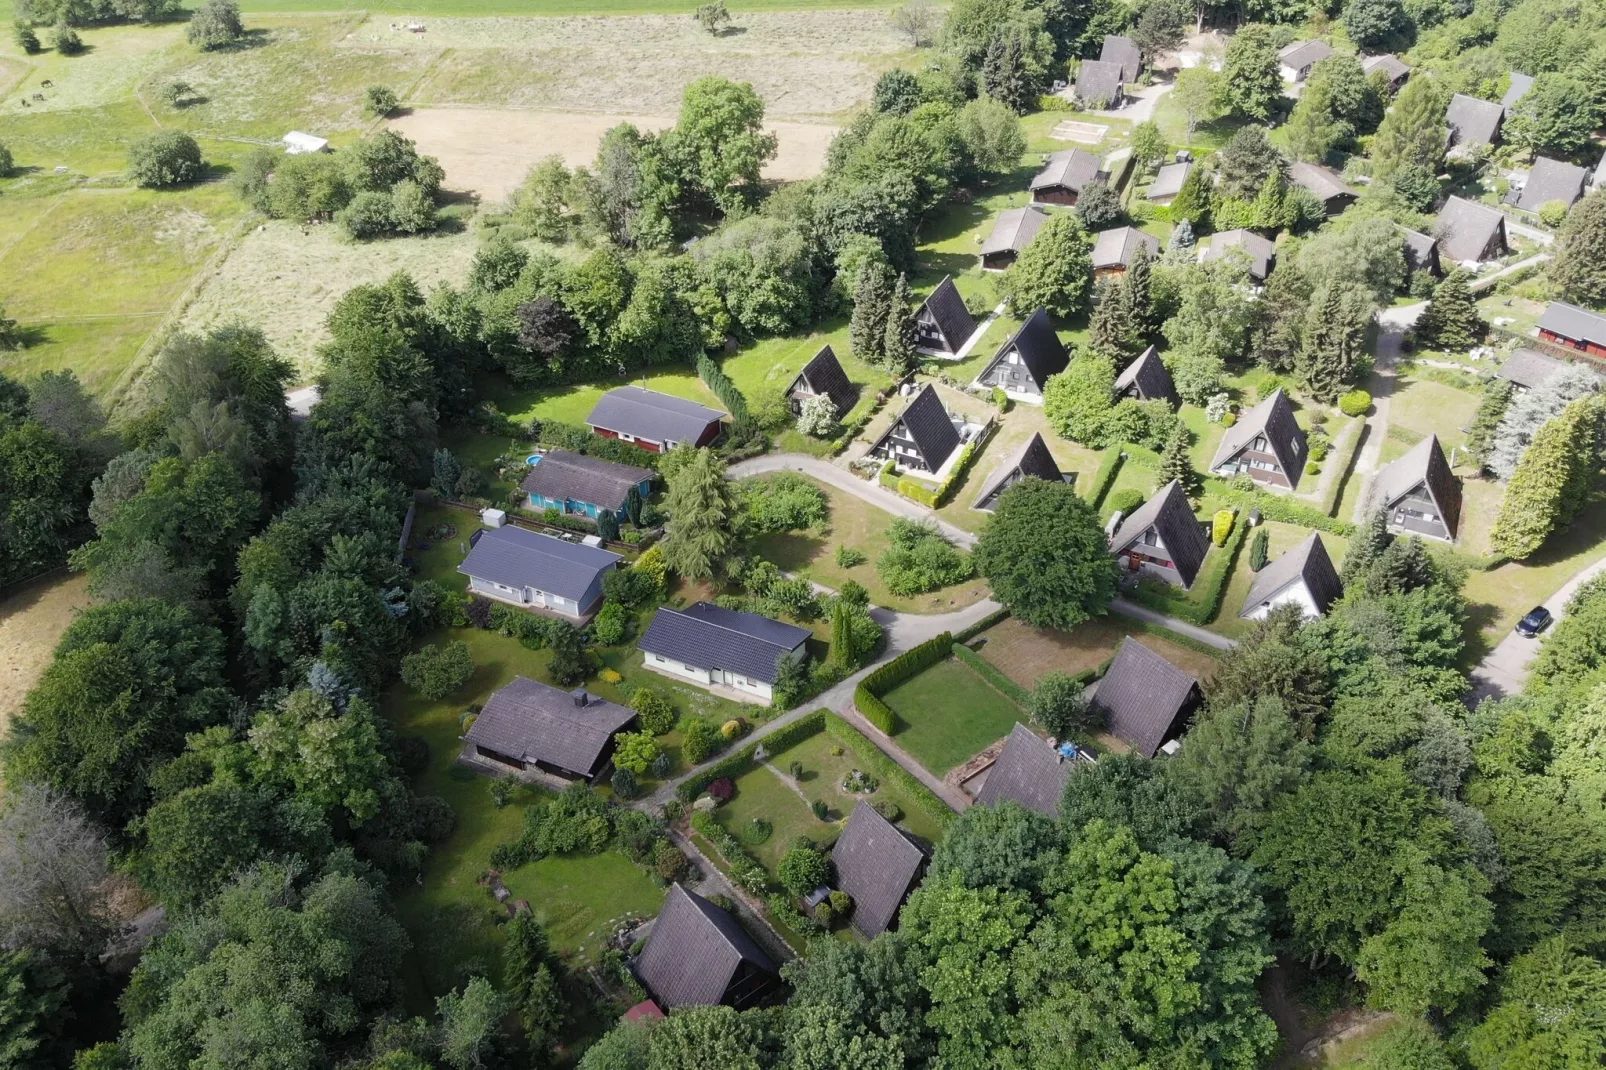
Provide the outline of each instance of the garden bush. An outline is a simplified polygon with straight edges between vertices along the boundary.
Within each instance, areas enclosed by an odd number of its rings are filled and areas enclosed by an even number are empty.
[[[964,581],[974,573],[970,557],[959,551],[930,524],[897,517],[887,530],[891,544],[877,561],[877,571],[892,593],[905,598]]]
[[[1320,473],[1321,467],[1319,463],[1315,460],[1308,460],[1304,468],[1305,475],[1316,475]]]
[[[54,28],[52,36],[52,43],[58,54],[65,56],[75,56],[84,52],[84,46],[80,35],[71,27],[64,22],[57,24]]]
[[[136,185],[149,188],[161,188],[194,181],[202,177],[206,166],[197,143],[191,135],[175,130],[164,130],[134,142],[129,148],[127,156],[127,176]]]
[[[621,732],[615,735],[616,747],[613,759],[615,765],[629,770],[638,776],[645,774],[659,752],[651,734],[644,732]]]
[[[1249,565],[1252,571],[1257,572],[1264,568],[1268,562],[1269,533],[1263,526],[1256,531],[1251,541]]]
[[[1106,450],[1099,466],[1085,493],[1086,500],[1097,509],[1101,506],[1126,458],[1123,445],[1118,444]]]
[[[653,760],[649,767],[649,774],[655,778],[660,779],[666,778],[671,772],[673,763],[670,755],[666,752],[660,752]]]
[[[1109,496],[1109,501],[1112,511],[1119,511],[1125,516],[1129,516],[1133,511],[1143,504],[1144,496],[1140,491],[1134,488],[1125,488]]]
[[[756,846],[767,842],[773,832],[773,827],[770,821],[756,817],[742,827],[740,838],[744,843],[750,846]]]
[[[618,798],[627,801],[635,798],[639,792],[639,786],[636,774],[629,767],[620,767],[615,769],[610,781],[613,791]]]
[[[789,763],[788,769],[790,774],[794,780],[800,780],[804,777],[805,770],[801,761],[794,760]]]
[[[683,730],[682,753],[688,762],[693,765],[699,764],[711,757],[723,747],[724,741],[718,732],[704,717],[689,717],[683,720]]]
[[[1370,409],[1372,402],[1372,396],[1365,389],[1356,389],[1347,392],[1340,396],[1338,403],[1339,410],[1347,416],[1354,417],[1362,416]]]
[[[902,818],[903,812],[897,803],[890,799],[878,799],[871,802],[872,809],[889,822],[896,822]]]
[[[613,602],[607,602],[592,621],[591,628],[593,638],[596,643],[603,646],[614,646],[623,642],[626,637],[630,618],[624,606]]]
[[[214,50],[236,42],[245,37],[245,29],[242,22],[238,5],[234,0],[207,0],[192,15],[186,28],[186,37],[191,44],[203,50]]]
[[[741,510],[741,524],[748,533],[776,533],[823,527],[827,518],[829,502],[825,492],[814,482],[795,472],[782,472],[769,476],[739,481],[736,485],[736,497]]]
[[[816,799],[811,805],[811,809],[814,815],[818,820],[823,821],[827,820],[829,811],[825,801]]]
[[[402,659],[401,674],[403,681],[425,698],[434,701],[442,699],[461,688],[472,677],[474,666],[468,645],[459,639],[442,645],[426,646]]]
[[[721,803],[727,802],[734,797],[735,791],[734,781],[729,777],[722,776],[715,779],[707,785],[706,792],[710,797]]]
[[[871,794],[877,791],[879,787],[879,781],[875,776],[856,768],[845,774],[840,786],[844,792],[851,794]]]
[[[1235,514],[1234,510],[1228,508],[1219,510],[1214,514],[1212,525],[1212,542],[1218,547],[1224,546],[1234,527]]]
[[[668,700],[649,687],[638,687],[630,698],[629,704],[640,716],[642,730],[654,736],[661,736],[672,730],[678,717],[677,712]]]
[[[843,544],[839,544],[835,552],[835,562],[839,568],[853,568],[864,563],[867,558],[865,554],[861,551]]]
[[[382,118],[388,116],[396,110],[400,103],[398,94],[387,85],[369,85],[364,92],[363,105],[365,113],[373,118]]]
[[[1225,428],[1229,428],[1235,425],[1237,421],[1237,414],[1233,412],[1228,412],[1223,414],[1220,423]]]
[[[827,881],[829,873],[829,861],[826,855],[812,847],[797,846],[791,849],[782,858],[777,868],[777,875],[782,885],[795,896],[805,896]]]

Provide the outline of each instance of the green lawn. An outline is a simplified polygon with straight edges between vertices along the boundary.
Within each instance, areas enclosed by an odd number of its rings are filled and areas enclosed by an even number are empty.
[[[574,384],[552,387],[522,387],[502,377],[489,378],[480,385],[480,393],[494,402],[509,417],[522,423],[534,418],[581,426],[604,393],[621,385],[635,385],[680,397],[723,410],[723,406],[698,378],[694,370],[684,366],[665,366],[646,370],[628,380],[617,379],[600,383]]]
[[[1014,723],[1027,720],[1024,712],[963,663],[952,657],[902,683],[882,697],[898,718],[894,741],[939,777],[1008,733]]]
[[[828,484],[817,484],[828,497],[830,510],[825,531],[802,531],[763,535],[752,541],[753,552],[789,572],[795,572],[837,590],[850,578],[865,586],[873,604],[904,612],[926,613],[943,612],[970,605],[987,596],[987,583],[978,577],[957,585],[913,597],[899,597],[887,590],[875,567],[876,560],[891,545],[886,534],[893,516],[857,497]],[[844,545],[865,554],[865,562],[846,569],[836,563],[836,548]]]
[[[1099,453],[1059,437],[1049,425],[1041,406],[1017,404],[1000,417],[1000,426],[958,485],[949,502],[937,510],[937,515],[944,520],[966,530],[979,532],[991,515],[971,508],[981,487],[996,468],[1035,433],[1040,433],[1063,473],[1076,476],[1075,486],[1082,488],[1088,485],[1100,462]]]

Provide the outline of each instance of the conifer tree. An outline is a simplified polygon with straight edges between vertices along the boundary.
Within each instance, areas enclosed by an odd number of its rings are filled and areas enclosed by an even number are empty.
[[[1606,307],[1606,191],[1597,190],[1574,206],[1566,218],[1555,246],[1555,257],[1549,268],[1550,277],[1561,289],[1566,300],[1597,308]]]
[[[1263,181],[1251,206],[1255,227],[1270,230],[1279,230],[1290,225],[1292,221],[1287,210],[1286,184],[1280,173],[1273,172]]]
[[[1512,387],[1509,380],[1496,378],[1486,382],[1484,395],[1468,432],[1467,448],[1479,461],[1480,466],[1486,466],[1488,455],[1496,433],[1511,401]]]
[[[877,261],[869,261],[861,268],[854,295],[854,305],[850,323],[850,342],[854,355],[867,363],[880,364],[884,356],[886,324],[891,306],[892,283],[889,267]]]
[[[848,604],[842,599],[838,599],[833,609],[832,620],[832,629],[829,652],[829,660],[840,668],[850,668],[854,660]]]
[[[1363,581],[1376,561],[1381,557],[1393,540],[1392,534],[1388,531],[1386,514],[1380,509],[1370,512],[1350,541],[1341,569],[1341,581],[1346,586]]]
[[[1328,282],[1313,296],[1296,365],[1296,369],[1306,390],[1318,400],[1329,403],[1335,400],[1354,373],[1356,362],[1363,353],[1372,310],[1370,301],[1366,294],[1355,287],[1341,282]]]
[[[1433,296],[1416,324],[1416,335],[1419,345],[1451,351],[1465,351],[1482,341],[1488,325],[1482,320],[1467,284],[1465,272],[1455,267],[1435,288]]]
[[[1179,482],[1185,493],[1191,498],[1196,496],[1198,489],[1198,477],[1192,465],[1188,450],[1189,446],[1189,433],[1186,427],[1179,421],[1162,449],[1156,487],[1156,491],[1162,489],[1174,480]]]
[[[899,273],[888,304],[882,351],[883,366],[895,376],[901,376],[913,367],[917,357],[915,346],[918,339],[916,314],[911,291],[905,274]]]
[[[1129,291],[1124,279],[1115,279],[1101,283],[1099,297],[1091,319],[1089,346],[1108,357],[1119,366],[1137,353],[1137,335]]]
[[[1251,334],[1250,354],[1256,362],[1278,373],[1294,371],[1302,346],[1306,319],[1311,306],[1312,288],[1308,278],[1298,265],[1295,257],[1284,255],[1278,259],[1261,296],[1259,314]]]
[[[667,478],[665,508],[670,518],[665,537],[660,544],[668,566],[687,579],[703,579],[715,576],[733,546],[735,509],[725,475],[725,466],[709,449],[697,448],[682,462],[674,466]]]
[[[1204,224],[1208,218],[1210,193],[1202,165],[1195,164],[1190,168],[1186,177],[1169,207],[1170,218],[1175,221],[1190,222],[1196,226]],[[1194,228],[1190,226],[1189,233],[1191,238]]]
[[[1148,339],[1158,328],[1153,309],[1152,272],[1150,256],[1146,246],[1140,245],[1133,255],[1132,261],[1123,278],[1137,339],[1141,343],[1146,343]]]
[[[1379,127],[1371,146],[1375,178],[1386,178],[1401,167],[1414,163],[1435,172],[1444,156],[1447,99],[1438,82],[1430,78],[1412,78],[1398,96]]]
[[[1572,519],[1587,499],[1597,472],[1597,454],[1603,401],[1593,394],[1573,401],[1563,412],[1539,429],[1511,477],[1491,534],[1491,546],[1496,552],[1520,560],[1534,554],[1556,528]]]

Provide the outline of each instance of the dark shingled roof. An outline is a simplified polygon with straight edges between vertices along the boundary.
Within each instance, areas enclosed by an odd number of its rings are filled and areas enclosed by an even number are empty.
[[[1104,37],[1099,61],[1117,64],[1122,68],[1122,82],[1131,83],[1136,82],[1141,72],[1142,63],[1141,52],[1137,44],[1130,37],[1113,35],[1108,35]]]
[[[855,808],[830,854],[836,871],[836,886],[853,899],[852,925],[863,935],[872,938],[892,926],[898,910],[925,862],[924,851],[862,799]]]
[[[1303,70],[1334,54],[1332,47],[1322,40],[1307,40],[1292,43],[1279,50],[1278,54],[1281,65],[1296,70]]]
[[[1525,96],[1531,89],[1534,83],[1534,77],[1514,71],[1509,73],[1509,81],[1508,88],[1501,101],[1501,106],[1508,109]]]
[[[1498,135],[1505,114],[1502,105],[1456,92],[1447,109],[1446,121],[1450,131],[1450,146],[1462,145],[1492,144]]]
[[[1026,443],[1007,457],[987,478],[974,502],[973,508],[992,509],[989,500],[1020,478],[1034,477],[1051,482],[1063,482],[1063,476],[1040,432],[1035,432]]]
[[[1196,679],[1130,636],[1122,642],[1108,671],[1098,684],[1092,702],[1105,713],[1110,731],[1144,757],[1152,757],[1166,740],[1176,735],[1180,717],[1184,714],[1198,686]]]
[[[1318,532],[1312,531],[1308,538],[1295,548],[1286,552],[1255,575],[1240,614],[1246,616],[1294,582],[1302,580],[1321,614],[1343,594],[1342,584]]]
[[[1393,54],[1384,54],[1376,56],[1368,57],[1362,60],[1362,71],[1369,76],[1376,71],[1380,69],[1384,71],[1391,84],[1397,83],[1412,72],[1412,68]]]
[[[1092,266],[1096,269],[1116,267],[1128,267],[1140,247],[1147,249],[1152,260],[1158,253],[1160,246],[1158,239],[1134,227],[1125,226],[1097,232],[1091,254]]]
[[[1164,196],[1174,196],[1179,193],[1193,164],[1190,160],[1166,164],[1160,167],[1146,194],[1147,199],[1157,199]]]
[[[635,386],[623,386],[610,391],[601,397],[585,422],[590,426],[627,434],[652,442],[696,442],[710,424],[720,421],[726,414],[685,399]]]
[[[1034,191],[1051,187],[1063,187],[1079,193],[1087,186],[1100,178],[1100,158],[1081,149],[1072,148],[1050,154],[1044,166],[1031,181],[1030,188]]]
[[[544,455],[521,483],[522,489],[528,493],[548,498],[584,502],[615,511],[623,508],[630,488],[653,478],[653,471],[562,450],[554,450]]]
[[[1358,196],[1358,191],[1348,185],[1331,169],[1316,164],[1300,161],[1296,161],[1289,166],[1289,180],[1306,189],[1324,202],[1336,197],[1345,196],[1352,198]]]
[[[1083,60],[1076,83],[1075,96],[1087,105],[1095,105],[1101,108],[1109,108],[1121,97],[1124,82],[1122,67],[1119,63]]]
[[[945,276],[942,281],[925,301],[923,307],[931,316],[950,351],[958,352],[976,329],[976,321],[968,309],[951,276]]]
[[[834,405],[838,418],[846,413],[855,402],[855,391],[831,346],[826,344],[807,364],[788,390],[789,394],[801,388],[805,380],[814,393],[827,395]]]
[[[1175,390],[1173,381],[1157,352],[1157,348],[1151,345],[1119,374],[1114,383],[1115,394],[1118,398],[1131,388],[1140,400],[1165,400],[1175,408],[1180,406],[1180,399]]]
[[[1004,747],[990,769],[976,800],[977,805],[994,805],[1006,801],[1013,801],[1044,816],[1057,817],[1065,786],[1072,770],[1071,763],[1063,759],[1049,743],[1023,724],[1017,722],[1011,730]]]
[[[456,571],[462,574],[517,588],[531,587],[577,601],[586,594],[597,574],[623,559],[619,555],[603,549],[570,542],[515,526],[484,530]]]
[[[1259,435],[1265,434],[1270,450],[1276,457],[1291,485],[1296,485],[1303,470],[1307,454],[1306,435],[1297,422],[1291,405],[1282,389],[1278,388],[1272,395],[1241,415],[1237,423],[1226,431],[1210,466],[1213,470],[1239,453]]]
[[[1515,385],[1528,389],[1536,387],[1569,366],[1570,362],[1533,349],[1521,348],[1512,353],[1502,365],[1497,373],[1497,377],[1505,379]]]
[[[1023,364],[1040,390],[1044,388],[1049,378],[1065,369],[1069,361],[1069,355],[1053,328],[1046,310],[1040,307],[1031,314],[1017,331],[1004,343],[978,375],[978,379],[983,377],[1012,350],[1018,353]]]
[[[1606,317],[1587,311],[1576,306],[1557,301],[1550,304],[1538,322],[1538,329],[1548,331],[1565,338],[1606,346]]]
[[[692,1005],[715,1005],[721,1003],[742,961],[773,975],[776,965],[729,913],[676,883],[671,887],[636,965],[636,972],[658,1003],[668,1008]]]
[[[1550,201],[1559,201],[1570,207],[1581,197],[1588,172],[1582,167],[1544,157],[1536,158],[1518,198],[1514,201],[1516,208],[1537,213],[1541,206]]]
[[[761,615],[727,609],[708,602],[700,602],[681,611],[665,605],[658,609],[638,644],[644,652],[660,654],[699,668],[720,667],[772,684],[777,679],[777,665],[781,657],[801,647],[811,632]]]
[[[1403,251],[1406,263],[1413,270],[1432,270],[1438,267],[1437,242],[1432,236],[1415,231],[1396,224],[1403,234],[1404,242]]]
[[[903,427],[913,443],[927,470],[936,472],[960,444],[960,438],[934,386],[928,383],[916,396],[870,450],[879,449],[899,426]]]
[[[983,255],[1006,251],[1021,252],[1030,244],[1038,231],[1048,219],[1047,213],[1039,208],[1029,206],[1001,211],[996,218],[993,228],[982,244],[981,251]]]
[[[1124,518],[1110,539],[1110,551],[1117,555],[1131,545],[1151,527],[1155,528],[1185,586],[1192,586],[1209,548],[1209,543],[1180,483],[1175,480]]]
[[[1240,228],[1216,233],[1206,240],[1202,259],[1208,260],[1224,258],[1230,249],[1240,249],[1247,255],[1249,262],[1249,274],[1254,280],[1263,282],[1271,272],[1276,253],[1275,244],[1270,240],[1252,231]]]
[[[491,695],[465,736],[468,742],[529,763],[537,761],[577,774],[591,776],[597,772],[603,753],[615,735],[634,721],[637,712],[580,690],[572,693],[517,675],[514,680]]]
[[[1436,435],[1431,434],[1406,453],[1383,468],[1376,477],[1372,500],[1380,508],[1388,509],[1419,485],[1424,483],[1453,539],[1458,531],[1462,495],[1460,483],[1453,474]]]
[[[1446,200],[1437,218],[1435,229],[1441,256],[1456,262],[1482,260],[1490,242],[1498,231],[1504,244],[1504,214],[1495,208],[1452,195]]]

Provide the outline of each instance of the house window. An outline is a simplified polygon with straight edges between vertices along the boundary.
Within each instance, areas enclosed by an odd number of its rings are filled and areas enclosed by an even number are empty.
[[[1290,453],[1296,457],[1299,452],[1297,440],[1291,438],[1289,444]]]
[[[636,440],[635,436],[624,432],[619,432],[618,437],[621,441],[628,442],[635,442]]]

